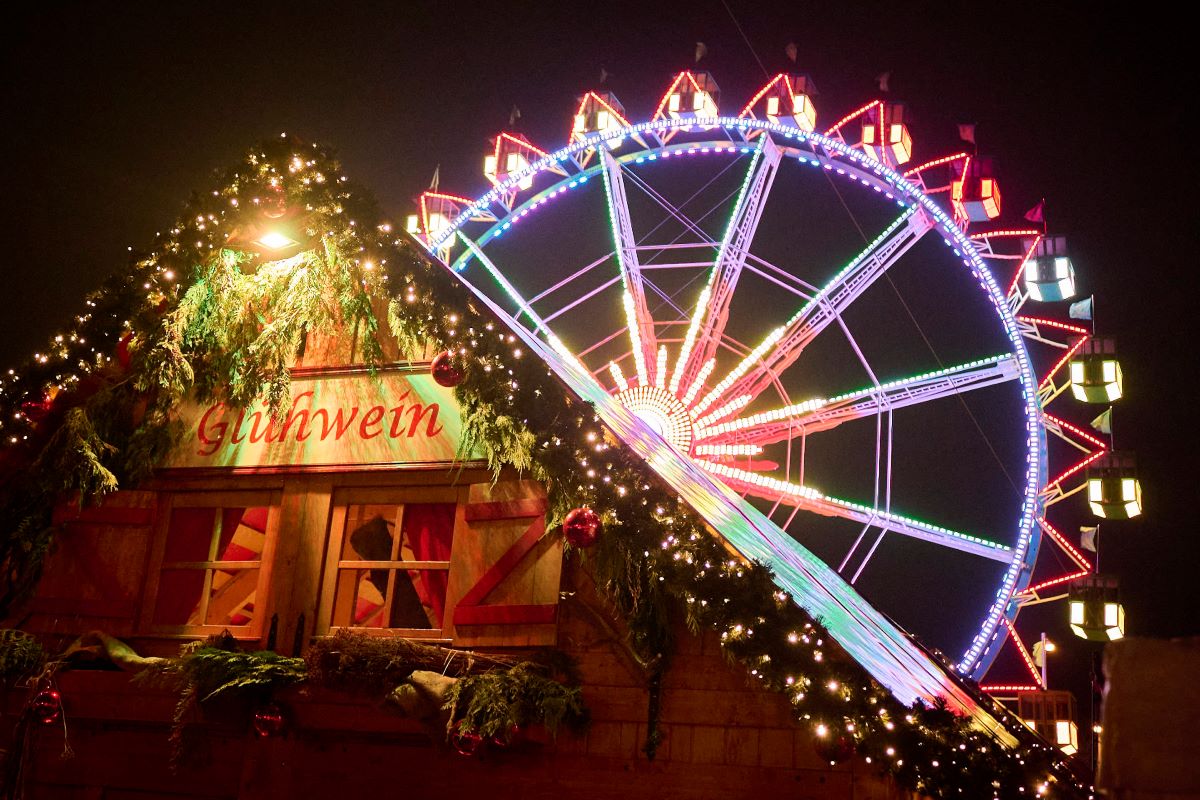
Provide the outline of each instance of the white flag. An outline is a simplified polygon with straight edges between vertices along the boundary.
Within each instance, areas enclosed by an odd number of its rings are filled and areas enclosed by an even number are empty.
[[[1080,527],[1080,544],[1083,549],[1093,552],[1097,552],[1096,538],[1098,534],[1098,526]]]
[[[1070,304],[1069,309],[1069,316],[1074,319],[1089,320],[1093,319],[1093,298],[1089,297],[1083,300]]]
[[[1033,644],[1031,652],[1032,659],[1036,667],[1040,669],[1045,666],[1045,659],[1046,657],[1043,643],[1040,639]]]

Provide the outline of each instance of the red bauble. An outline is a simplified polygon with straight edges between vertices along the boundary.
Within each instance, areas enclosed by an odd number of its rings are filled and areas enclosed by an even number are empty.
[[[463,373],[454,362],[454,357],[450,351],[444,351],[435,357],[431,364],[431,374],[436,383],[445,387],[453,387],[459,384],[463,378]]]
[[[566,516],[563,525],[564,534],[567,541],[574,547],[585,548],[592,546],[597,541],[602,530],[601,519],[597,513],[588,507],[582,507],[571,510]]]
[[[823,737],[819,737],[814,740],[814,749],[819,758],[832,764],[842,763],[853,757],[856,751],[856,746],[853,738],[847,735],[830,735]]]
[[[475,754],[483,742],[481,735],[476,732],[462,732],[458,725],[448,734],[448,742],[460,755],[469,756]]]
[[[287,201],[286,194],[282,187],[278,185],[269,185],[264,197],[261,202],[262,213],[269,219],[279,219],[286,215],[287,209]]]
[[[271,702],[255,710],[252,720],[253,727],[257,735],[261,737],[273,737],[282,733],[286,725],[286,717],[281,707],[278,704]]]
[[[52,724],[60,718],[62,711],[61,694],[55,689],[44,689],[35,695],[30,704],[30,709],[35,718],[43,724]]]

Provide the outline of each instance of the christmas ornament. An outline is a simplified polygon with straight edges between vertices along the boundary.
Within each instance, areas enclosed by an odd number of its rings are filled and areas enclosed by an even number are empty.
[[[842,763],[853,757],[856,751],[856,746],[852,737],[846,735],[836,736],[817,737],[814,741],[814,750],[821,759],[832,764]]]
[[[453,387],[459,384],[463,378],[463,372],[455,365],[451,351],[444,351],[435,357],[431,364],[431,374],[436,383],[444,387]]]
[[[282,187],[276,183],[272,183],[262,201],[262,209],[264,216],[270,219],[277,219],[281,218],[286,214],[287,208],[286,195]]]
[[[592,546],[597,540],[602,530],[602,525],[599,515],[589,507],[581,507],[572,510],[566,515],[563,525],[564,534],[567,541],[574,547],[585,548]]]
[[[475,731],[462,732],[460,728],[457,724],[448,736],[448,742],[460,755],[469,756],[475,754],[482,743],[482,737]]]
[[[30,704],[30,709],[36,719],[43,724],[52,724],[60,718],[62,711],[61,695],[56,689],[43,689],[36,694]]]
[[[281,707],[272,701],[255,710],[252,720],[253,728],[259,737],[273,737],[282,733],[286,723],[286,718]]]

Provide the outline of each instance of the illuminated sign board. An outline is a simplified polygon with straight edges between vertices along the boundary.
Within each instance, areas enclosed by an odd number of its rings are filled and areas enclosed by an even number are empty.
[[[274,418],[261,401],[243,409],[222,402],[185,404],[178,413],[186,432],[166,465],[171,468],[215,468],[268,469],[391,466],[425,467],[455,463],[463,428],[453,390],[437,385],[426,371],[403,368],[382,370],[372,375],[364,369],[293,375],[289,400]]]

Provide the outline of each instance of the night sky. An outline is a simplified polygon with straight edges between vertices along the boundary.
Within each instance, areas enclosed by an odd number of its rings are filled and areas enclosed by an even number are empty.
[[[728,111],[775,73],[789,67],[783,49],[798,44],[798,70],[812,74],[819,88],[819,127],[876,96],[874,76],[891,71],[891,97],[910,103],[917,161],[950,151],[956,122],[975,121],[980,150],[1000,157],[1008,222],[1044,197],[1051,232],[1069,234],[1084,293],[1096,293],[1097,331],[1118,336],[1127,394],[1114,411],[1118,447],[1138,452],[1147,514],[1139,521],[1103,526],[1103,568],[1122,577],[1130,635],[1200,634],[1200,590],[1194,576],[1198,531],[1192,520],[1196,463],[1192,388],[1196,366],[1196,282],[1185,279],[1185,259],[1195,252],[1197,172],[1191,131],[1184,133],[1181,116],[1189,82],[1181,26],[1163,20],[1111,13],[1103,4],[996,5],[989,13],[917,3],[893,3],[839,12],[840,4],[767,4],[728,0],[745,40],[721,0],[686,4],[562,3],[324,3],[44,3],[37,12],[4,12],[0,206],[3,270],[9,288],[0,294],[0,364],[14,364],[35,350],[78,310],[84,294],[170,223],[188,195],[258,140],[285,132],[338,147],[348,174],[370,187],[399,222],[440,163],[441,188],[474,196],[486,188],[479,166],[487,138],[505,126],[513,105],[521,110],[520,130],[548,150],[564,142],[576,95],[597,85],[602,71],[634,119],[648,118],[672,74],[690,66],[697,40],[709,48],[701,67],[715,73]],[[1061,642],[1068,637],[1061,605],[1045,622]]]

